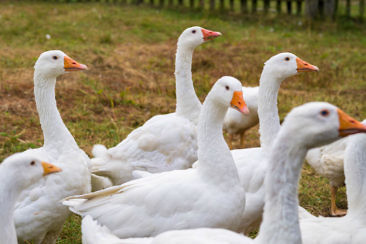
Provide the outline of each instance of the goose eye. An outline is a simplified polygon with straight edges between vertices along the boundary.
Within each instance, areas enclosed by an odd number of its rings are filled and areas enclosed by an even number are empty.
[[[31,161],[30,164],[32,166],[36,165],[35,164],[35,161]]]
[[[286,56],[285,61],[289,61],[290,59],[291,58],[287,57]]]
[[[325,109],[320,112],[321,116],[325,117],[329,115],[329,111]]]
[[[228,90],[229,90],[229,86],[225,86],[225,89]]]
[[[195,34],[196,32],[196,30],[192,30],[192,33]]]
[[[53,56],[53,59],[56,60],[59,58],[57,56]]]

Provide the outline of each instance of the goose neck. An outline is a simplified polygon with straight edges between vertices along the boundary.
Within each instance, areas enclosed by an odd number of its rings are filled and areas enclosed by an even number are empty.
[[[178,45],[176,56],[175,70],[176,86],[176,97],[177,101],[176,108],[176,112],[177,114],[186,118],[196,124],[198,123],[198,119],[201,107],[201,103],[198,98],[195,92],[192,79],[192,74],[191,70],[193,53],[194,49],[192,48],[186,47],[183,45]]]
[[[1,238],[4,243],[14,244],[18,243],[17,242],[15,227],[13,217],[14,211],[14,207],[21,190],[20,191],[21,186],[17,181],[20,177],[12,172],[7,171],[6,174],[0,171],[0,176],[2,181],[0,187],[0,209],[1,207],[0,216],[0,234]]]
[[[207,176],[206,180],[227,188],[227,185],[239,185],[239,176],[233,159],[229,149],[224,139],[222,130],[224,118],[227,111],[227,107],[214,103],[208,95],[205,101],[200,115],[198,127],[198,149],[199,171],[205,176]]]
[[[277,99],[280,85],[283,79],[276,77],[270,69],[265,66],[261,75],[260,82],[258,98],[258,109],[259,123],[260,139],[261,147],[264,148],[264,151],[268,151],[270,147],[272,142],[280,129],[280,122],[278,112],[277,103]]]
[[[55,97],[55,92],[56,78],[45,77],[40,74],[36,70],[34,77],[34,91],[36,103],[37,110],[39,115],[41,125],[44,137],[44,148],[55,148],[60,151],[64,146],[78,148],[78,147],[73,137],[63,122],[63,121],[57,108]]]
[[[349,141],[345,153],[344,164],[345,178],[347,195],[348,207],[348,211],[347,216],[356,216],[356,219],[365,220],[366,218],[366,134],[356,134],[358,135],[353,135],[348,138]]]
[[[301,243],[301,236],[298,217],[298,183],[301,171],[302,163],[307,151],[305,147],[301,147],[298,142],[291,138],[290,133],[283,133],[278,135],[269,156],[269,167],[266,174],[265,181],[265,203],[263,219],[258,238],[261,243],[273,244],[278,243]]]

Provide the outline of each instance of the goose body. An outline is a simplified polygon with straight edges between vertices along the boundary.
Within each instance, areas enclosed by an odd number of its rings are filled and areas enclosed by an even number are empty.
[[[82,230],[82,243],[85,244],[117,244],[121,242],[119,238],[114,235],[109,229],[104,226],[99,225],[96,221],[93,220],[91,216],[87,215],[82,220],[81,228]]]
[[[347,144],[348,138],[344,138],[333,143],[322,147],[312,149],[308,152],[306,156],[306,160],[317,173],[329,179],[331,185],[338,187],[344,185],[345,176],[344,175],[344,155]]]
[[[223,229],[214,229],[204,228],[169,231],[152,238],[130,238],[121,240],[115,239],[110,243],[129,244],[175,244],[230,243],[247,244],[251,243],[264,244],[302,244],[298,215],[298,183],[304,158],[308,149],[336,140],[351,133],[366,132],[366,126],[356,121],[334,106],[327,103],[316,102],[303,105],[293,109],[286,117],[282,127],[275,139],[272,147],[268,153],[267,162],[269,169],[266,173],[265,182],[265,205],[263,219],[258,236],[254,240],[242,235]],[[89,233],[95,236],[95,231],[102,236],[104,232],[111,239],[110,232],[87,216],[83,221],[83,235]]]
[[[101,155],[92,160],[92,170],[96,175],[107,177],[111,180],[113,185],[120,184],[132,179],[132,171],[138,170],[155,173],[179,169],[189,168],[194,161],[197,160],[197,143],[196,126],[187,119],[174,113],[163,115],[157,115],[146,121],[144,125],[133,131],[117,146],[109,149],[105,149],[100,145],[94,147],[94,151],[101,149],[101,153],[94,153],[94,156]]]
[[[245,104],[242,97],[241,83],[233,77],[222,77],[214,86],[206,98],[201,111],[198,129],[198,158],[200,162],[199,167],[183,170],[177,170],[155,174],[89,194],[67,198],[63,203],[69,206],[70,210],[82,216],[89,215],[99,223],[105,226],[120,238],[154,236],[169,230],[206,227],[218,227],[238,231],[241,221],[240,216],[244,209],[245,199],[244,190],[240,185],[236,167],[222,134],[222,123],[228,107],[234,106],[245,112]]]
[[[165,232],[160,234],[155,237],[135,238],[121,239],[116,236],[107,228],[98,224],[97,221],[93,220],[90,216],[85,216],[82,221],[82,232],[83,244],[159,244],[233,244],[246,244],[245,239],[250,239],[240,234],[225,229],[211,228],[204,228],[181,230],[174,230]]]
[[[261,223],[264,204],[264,180],[268,166],[265,162],[272,143],[277,134],[280,129],[280,123],[277,105],[277,98],[280,85],[284,79],[295,75],[303,71],[317,71],[318,68],[300,59],[296,55],[289,53],[280,53],[270,58],[265,64],[261,75],[258,96],[258,112],[260,128],[260,137],[261,147],[232,150],[231,152],[238,170],[242,187],[246,190],[246,208],[243,216],[242,227],[242,233],[248,233],[257,229]],[[194,163],[195,168],[198,163]]]
[[[310,218],[304,219],[300,219],[300,224],[303,242],[305,244],[309,243],[314,244],[361,244],[365,242],[366,238],[366,227],[364,221],[359,218],[351,218],[346,216],[338,218],[326,217],[317,217],[313,216]]]
[[[118,185],[132,179],[132,172],[135,170],[141,170],[154,173],[177,169],[185,169],[191,167],[192,163],[197,160],[197,135],[196,128],[201,107],[201,103],[196,95],[193,85],[191,72],[192,58],[194,49],[205,41],[221,35],[219,32],[215,32],[209,31],[200,27],[192,27],[185,30],[178,39],[175,68],[177,104],[175,113],[154,116],[143,125],[132,132],[123,141],[113,148],[108,149],[102,145],[95,145],[93,151],[94,157],[92,160],[92,170],[95,174],[110,178],[114,185]]]
[[[253,126],[257,125],[259,121],[258,116],[258,93],[259,87],[242,87],[243,95],[248,107],[249,111],[250,111],[248,115],[244,115],[234,109],[229,108],[229,109],[225,117],[224,124],[224,129],[228,134],[229,139],[228,142],[230,148],[232,148],[232,140],[234,135],[239,134],[240,136],[240,146],[243,147],[244,145],[244,133]]]
[[[320,175],[327,178],[331,187],[331,205],[330,214],[333,216],[343,215],[346,214],[346,210],[336,208],[336,193],[338,188],[344,185],[345,178],[344,173],[344,158],[345,150],[347,146],[349,137],[344,139],[340,140],[328,145],[310,150],[306,156],[306,160],[311,167]]]
[[[318,68],[302,60],[292,53],[281,53],[272,57],[266,61],[260,78],[258,94],[258,108],[260,140],[261,147],[235,150],[231,151],[238,170],[242,185],[246,191],[246,209],[244,213],[242,231],[248,233],[258,228],[261,222],[264,204],[264,181],[268,165],[264,162],[268,162],[267,157],[273,141],[280,129],[280,122],[278,113],[277,102],[278,91],[283,80],[304,71],[317,71]]]
[[[1,238],[0,242],[6,244],[18,244],[14,220],[14,206],[21,192],[29,185],[39,180],[45,175],[52,173],[59,172],[61,169],[53,165],[43,162],[32,155],[25,153],[17,153],[5,159],[0,165],[0,177],[1,181],[0,188],[0,234]]]
[[[34,243],[55,243],[57,237],[62,228],[63,224],[70,212],[60,201],[62,199],[73,194],[80,194],[90,192],[90,174],[88,166],[90,160],[87,156],[78,146],[71,134],[65,126],[57,109],[55,98],[55,93],[56,77],[62,74],[66,71],[86,69],[86,66],[79,64],[60,51],[48,51],[41,54],[36,63],[34,77],[34,90],[37,108],[44,137],[44,143],[43,147],[36,149],[30,149],[25,152],[29,155],[40,158],[53,163],[64,170],[58,174],[55,174],[35,182],[27,186],[19,197],[15,207],[14,217],[17,234],[19,241],[34,241]]]
[[[322,217],[316,217],[312,215],[304,210],[305,214],[300,215],[300,223],[304,244],[308,243],[323,244],[337,243],[342,244],[360,244],[365,242],[366,238],[366,213],[365,198],[366,192],[365,188],[366,184],[366,134],[357,134],[347,138],[347,145],[344,151],[344,167],[347,190],[348,206],[348,211],[346,216],[338,218]],[[362,124],[366,125],[366,120],[364,120]]]

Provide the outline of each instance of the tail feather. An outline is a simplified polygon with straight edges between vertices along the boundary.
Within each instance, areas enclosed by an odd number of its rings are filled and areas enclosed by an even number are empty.
[[[70,211],[76,214],[81,215],[76,209],[76,207],[80,205],[86,201],[88,200],[86,199],[66,199],[68,198],[64,199],[63,198],[62,203],[63,205],[68,206]]]

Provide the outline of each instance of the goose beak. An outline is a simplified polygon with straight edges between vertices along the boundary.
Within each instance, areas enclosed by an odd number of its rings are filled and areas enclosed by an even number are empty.
[[[235,109],[244,114],[249,114],[249,110],[243,98],[243,92],[241,91],[234,91],[232,100],[231,101],[231,107]]]
[[[201,29],[203,36],[204,41],[207,41],[215,38],[222,35],[220,32],[216,32],[202,28]]]
[[[311,64],[302,60],[303,59],[297,58],[296,59],[297,66],[297,70],[298,72],[315,71],[319,71],[319,68],[318,67]]]
[[[338,109],[337,112],[338,112],[339,122],[339,135],[342,137],[358,133],[366,133],[366,125],[365,125],[351,117],[340,109]]]
[[[62,171],[61,169],[56,166],[46,162],[41,162],[44,171],[43,176],[53,173],[59,172]]]
[[[82,64],[79,63],[67,56],[64,56],[64,67],[65,71],[71,71],[86,70],[88,69],[86,65]]]

